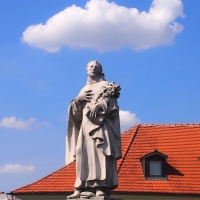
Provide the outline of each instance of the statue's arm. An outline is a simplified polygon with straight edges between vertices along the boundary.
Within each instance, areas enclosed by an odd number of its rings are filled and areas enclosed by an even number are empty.
[[[91,121],[95,121],[95,120],[99,115],[102,116],[106,116],[113,117],[119,114],[119,110],[116,99],[119,97],[120,93],[119,91],[121,90],[120,85],[117,85],[113,82],[109,83],[105,83],[107,84],[102,87],[102,91],[98,96],[95,103],[88,108],[87,116]]]
[[[81,105],[83,101],[84,102],[86,101],[89,102],[90,101],[93,95],[92,90],[83,90],[85,91],[81,90],[81,92],[79,94],[74,100],[77,106]]]
[[[88,108],[88,113],[87,111],[86,115],[91,121],[95,121],[98,116],[105,116],[105,115],[107,111],[107,107],[109,100],[108,98],[104,98],[98,101],[98,102],[94,104],[89,107]]]

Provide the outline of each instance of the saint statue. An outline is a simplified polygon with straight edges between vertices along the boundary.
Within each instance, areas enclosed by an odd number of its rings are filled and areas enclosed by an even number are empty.
[[[74,187],[74,193],[66,198],[68,199],[85,198],[106,196],[110,196],[110,190],[116,188],[118,184],[117,166],[116,161],[121,158],[121,140],[120,133],[119,110],[117,99],[119,96],[120,86],[115,84],[114,82],[109,83],[104,79],[104,75],[102,72],[102,65],[97,61],[90,61],[86,67],[88,77],[86,85],[80,92],[77,97],[72,100],[69,106],[67,145],[69,156],[73,156],[76,161],[76,179]]]

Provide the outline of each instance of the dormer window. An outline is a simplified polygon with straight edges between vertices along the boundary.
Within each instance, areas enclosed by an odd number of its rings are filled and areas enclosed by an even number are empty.
[[[149,180],[165,180],[167,179],[166,166],[166,160],[167,156],[161,153],[156,150],[155,151],[144,156],[140,159],[141,161],[142,166],[145,178]]]

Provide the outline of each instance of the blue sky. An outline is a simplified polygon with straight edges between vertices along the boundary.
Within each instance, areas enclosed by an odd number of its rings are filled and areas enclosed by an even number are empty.
[[[67,108],[69,103],[78,93],[85,84],[87,76],[85,66],[90,60],[97,60],[102,64],[106,79],[120,84],[122,89],[119,101],[122,130],[126,130],[137,123],[150,124],[199,123],[200,115],[200,93],[199,89],[200,81],[200,42],[199,38],[200,32],[199,26],[200,22],[200,0],[178,0],[114,0],[115,4],[105,0],[81,0],[77,1],[67,0],[28,0],[8,0],[0,2],[0,22],[1,26],[0,37],[0,142],[0,191],[8,192],[37,180],[65,165],[65,141],[67,121]],[[72,7],[72,3],[77,5]]]

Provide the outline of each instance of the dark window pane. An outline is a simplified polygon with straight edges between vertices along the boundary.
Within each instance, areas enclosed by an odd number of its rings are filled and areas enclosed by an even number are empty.
[[[149,175],[152,176],[161,176],[162,174],[162,161],[149,161]]]

